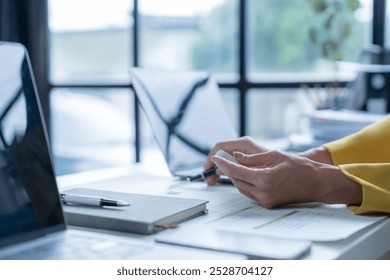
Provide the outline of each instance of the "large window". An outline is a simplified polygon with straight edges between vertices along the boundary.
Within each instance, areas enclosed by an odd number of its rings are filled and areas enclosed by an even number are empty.
[[[52,140],[57,172],[63,174],[99,167],[121,164],[139,160],[148,160],[158,154],[147,121],[136,105],[127,68],[134,66],[179,70],[206,70],[214,74],[221,88],[221,93],[234,123],[241,134],[247,134],[260,139],[283,138],[289,133],[305,129],[298,123],[299,115],[314,106],[308,89],[322,87],[336,78],[341,85],[353,76],[340,70],[335,74],[333,57],[324,54],[324,42],[333,38],[340,39],[337,46],[326,50],[338,55],[337,59],[357,61],[364,45],[372,42],[372,0],[304,0],[290,1],[280,0],[268,1],[244,0],[49,0],[49,70],[49,80],[51,87]],[[328,34],[327,28],[333,32]]]

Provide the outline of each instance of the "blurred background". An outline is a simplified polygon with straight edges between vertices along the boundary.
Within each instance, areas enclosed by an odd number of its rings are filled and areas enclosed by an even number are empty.
[[[163,161],[147,121],[134,96],[128,69],[133,66],[172,70],[204,70],[214,73],[232,121],[241,135],[249,135],[262,142],[277,141],[293,134],[305,133],[309,128],[309,122],[303,116],[319,109],[339,109],[338,97],[347,93],[349,97],[359,71],[341,66],[338,62],[364,62],[367,49],[375,54],[385,52],[389,20],[385,0],[275,0],[271,1],[241,0],[77,0],[17,1],[23,8],[6,0],[1,0],[2,40],[19,40],[26,44],[30,51],[45,114],[49,127],[57,175],[141,161]],[[4,23],[12,26],[12,14],[5,15],[7,9],[12,9],[16,18],[24,16],[27,30],[35,35],[19,34],[16,38],[6,32]],[[352,109],[367,110],[365,102]],[[380,48],[373,51],[372,45]]]

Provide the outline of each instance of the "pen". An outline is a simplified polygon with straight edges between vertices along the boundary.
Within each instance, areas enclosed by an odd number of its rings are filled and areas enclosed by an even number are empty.
[[[215,167],[213,167],[200,173],[200,174],[193,176],[187,178],[187,181],[193,181],[202,179],[206,179],[205,178],[215,174],[215,173],[218,168],[216,165]]]
[[[70,203],[72,204],[76,204],[88,206],[94,206],[99,207],[108,206],[119,207],[127,206],[131,205],[127,202],[119,200],[106,199],[101,197],[91,196],[62,193],[60,195],[63,203],[66,204]]]

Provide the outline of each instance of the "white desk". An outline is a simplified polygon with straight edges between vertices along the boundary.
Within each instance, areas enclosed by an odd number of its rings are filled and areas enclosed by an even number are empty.
[[[60,190],[76,187],[85,187],[125,192],[164,195],[169,195],[207,199],[207,191],[199,192],[187,190],[190,188],[184,188],[182,184],[192,184],[185,182],[179,181],[171,177],[165,167],[157,166],[132,165],[126,166],[62,176],[58,177],[58,182]],[[323,260],[332,259],[376,259],[381,258],[384,254],[388,257],[390,250],[390,219],[388,218],[361,231],[346,239],[334,242],[314,242],[310,253],[304,259],[319,259]],[[209,189],[213,192],[220,192],[221,197],[240,195],[234,187],[228,186],[217,186]],[[110,232],[113,234],[136,239],[153,240],[154,235],[148,235],[148,236],[118,232]],[[211,206],[214,201],[210,201]]]

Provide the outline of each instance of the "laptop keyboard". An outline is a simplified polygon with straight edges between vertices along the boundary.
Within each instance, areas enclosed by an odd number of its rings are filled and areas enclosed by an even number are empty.
[[[71,236],[63,235],[64,238],[58,238],[40,245],[34,247],[25,251],[19,252],[6,257],[6,259],[15,260],[21,260],[38,259],[42,260],[57,259],[57,260],[64,259],[128,259],[136,254],[144,251],[150,249],[150,248],[142,244],[137,244],[129,243],[114,239],[112,240],[100,237],[71,234]]]

